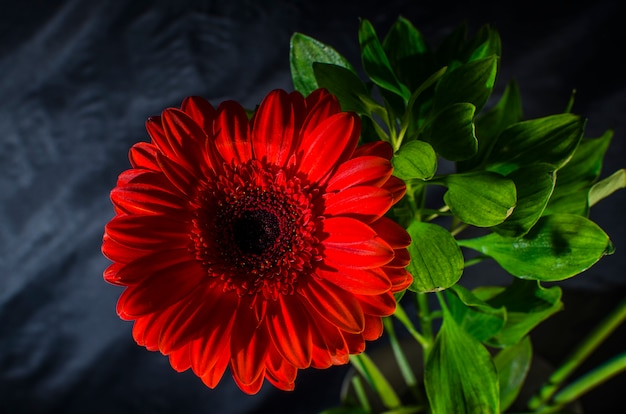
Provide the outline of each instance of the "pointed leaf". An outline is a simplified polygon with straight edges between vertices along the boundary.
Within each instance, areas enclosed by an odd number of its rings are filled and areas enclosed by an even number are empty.
[[[498,379],[496,369],[489,352],[480,342],[471,336],[457,324],[445,306],[443,310],[444,321],[426,361],[424,378],[425,386],[432,414],[447,414],[451,413],[462,414],[482,414],[499,413]]]
[[[321,63],[315,62],[313,65],[313,70],[318,86],[326,89],[332,94],[336,96],[339,100],[343,111],[353,111],[362,114],[370,115],[371,111],[366,103],[370,100],[368,90],[357,74],[350,70],[334,64]]]
[[[404,144],[391,160],[394,168],[394,175],[404,180],[411,179],[416,179],[427,180],[433,177],[437,168],[437,156],[434,150],[430,144],[424,141],[414,140]]]
[[[520,168],[506,177],[514,181],[517,191],[517,204],[511,215],[502,223],[493,228],[494,231],[503,236],[514,237],[520,237],[527,233],[539,219],[544,211],[552,193],[555,184],[556,176],[552,166],[545,164],[537,164]]]
[[[438,112],[442,109],[452,104],[464,102],[474,104],[478,113],[487,101],[493,89],[497,73],[497,69],[498,57],[494,55],[484,58],[466,63],[455,69],[447,72],[438,83],[434,100],[433,107],[434,114]]]
[[[331,47],[319,41],[300,33],[296,33],[291,37],[290,44],[290,67],[294,88],[305,96],[307,96],[318,87],[313,70],[313,62],[330,63],[353,70],[349,62],[341,54]]]
[[[516,189],[513,181],[498,174],[489,172],[474,172],[461,174],[451,174],[443,177],[442,182],[448,187],[448,191],[444,194],[444,200],[456,217],[466,223],[480,227],[490,227],[501,223],[511,214],[516,203]]]
[[[588,200],[586,195],[589,191],[589,187],[597,180],[600,175],[604,156],[613,136],[612,131],[607,131],[600,138],[590,139],[586,138],[582,139],[572,157],[563,168],[558,171],[556,186],[547,209],[546,213],[567,213],[578,214],[587,216],[589,208]]]
[[[433,58],[426,41],[418,30],[414,27],[410,21],[400,16],[385,36],[382,46],[390,62],[391,66],[401,82],[406,85],[412,91],[417,89],[430,73],[433,65]]]
[[[488,341],[491,346],[498,347],[503,347],[515,345],[527,335],[540,323],[562,309],[564,305],[561,301],[562,292],[560,287],[554,286],[547,288],[542,287],[539,282],[519,279],[514,279],[512,284],[505,288],[499,287],[484,287],[473,290],[474,294],[494,307],[504,306],[507,311],[507,319],[505,325],[501,331]]]
[[[385,407],[389,409],[395,408],[401,406],[401,401],[385,377],[384,377],[379,369],[366,353],[362,353],[355,355],[351,355],[350,360],[355,369],[364,377],[380,397]]]
[[[475,296],[472,292],[457,284],[445,291],[448,300],[450,311],[457,323],[461,328],[479,341],[487,340],[499,332],[505,324],[506,316],[506,309],[503,307],[495,308],[486,302]]]
[[[408,249],[411,256],[411,261],[407,269],[413,274],[413,283],[408,289],[419,292],[429,292],[442,290],[454,285],[460,279],[464,267],[463,256],[455,240],[449,232],[437,224],[414,221],[407,230],[413,240]]]
[[[608,196],[619,189],[626,188],[626,169],[620,169],[605,179],[595,184],[591,189],[589,193],[589,203],[591,207],[599,201]]]
[[[529,337],[527,336],[518,343],[502,350],[494,357],[494,362],[496,366],[498,374],[500,389],[500,403],[501,409],[504,413],[517,398],[528,373],[532,359],[532,346]]]
[[[550,164],[557,169],[562,167],[570,158],[576,149],[581,138],[585,122],[583,118],[568,113],[520,122],[512,125],[502,132],[495,143],[487,160],[487,169],[507,174],[523,166],[540,163]]]
[[[508,238],[495,233],[473,239],[459,240],[459,245],[471,248],[493,258],[506,270],[513,275],[521,278],[548,281],[559,281],[576,275],[593,266],[602,256],[613,253],[613,246],[607,234],[595,223],[583,217],[569,214],[557,214],[542,217],[528,234],[520,238]]]
[[[442,109],[429,123],[426,127],[420,138],[431,143],[437,152],[443,157],[449,160],[455,161],[467,159],[475,155],[478,149],[478,142],[475,135],[473,120],[475,110],[475,106],[469,103],[456,103]]]
[[[362,57],[363,67],[365,71],[374,83],[382,88],[393,92],[407,101],[410,96],[410,92],[406,86],[401,83],[394,72],[376,33],[374,28],[368,20],[363,19],[360,25],[358,34]]]

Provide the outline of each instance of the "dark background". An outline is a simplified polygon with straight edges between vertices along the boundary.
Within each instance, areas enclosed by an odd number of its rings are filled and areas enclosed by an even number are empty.
[[[433,45],[464,20],[472,32],[487,22],[501,32],[504,50],[496,96],[513,76],[521,87],[525,115],[530,118],[563,111],[573,88],[577,90],[574,111],[588,117],[587,136],[599,136],[607,127],[616,130],[603,175],[625,166],[626,98],[624,14],[618,10],[618,0],[574,3],[484,1],[458,5],[453,2],[383,1],[270,1],[234,0],[186,2],[116,1],[32,1],[0,2],[0,413],[313,413],[336,404],[346,367],[300,372],[295,392],[283,393],[268,386],[252,397],[241,394],[227,374],[216,390],[207,389],[191,372],[174,373],[165,357],[138,347],[131,338],[131,324],[116,317],[115,304],[121,289],[104,283],[101,273],[108,263],[99,253],[103,227],[113,214],[108,194],[120,172],[128,167],[127,152],[132,143],[147,139],[143,121],[168,106],[177,106],[186,95],[199,94],[216,103],[233,98],[252,108],[272,88],[291,89],[288,60],[289,36],[297,30],[332,45],[358,66],[357,18],[369,18],[381,36],[400,14],[411,20]],[[596,206],[591,214],[612,237],[618,251],[585,273],[564,283],[566,311],[537,330],[534,348],[557,363],[611,305],[626,294],[626,226],[623,219],[624,190]],[[622,397],[626,377],[615,378],[583,401],[591,414],[609,412]],[[624,348],[624,328],[595,356],[599,361]],[[502,276],[496,268],[464,276],[473,284],[495,281]]]

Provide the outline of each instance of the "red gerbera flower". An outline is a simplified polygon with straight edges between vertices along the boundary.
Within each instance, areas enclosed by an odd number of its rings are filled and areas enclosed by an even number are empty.
[[[265,378],[280,389],[292,390],[298,369],[347,363],[349,355],[363,351],[364,341],[378,338],[382,333],[382,316],[393,314],[396,304],[393,293],[405,289],[412,280],[407,270],[409,236],[401,226],[383,216],[405,192],[404,182],[392,176],[390,145],[380,142],[356,147],[360,132],[359,118],[353,113],[341,112],[337,99],[322,89],[308,96],[276,90],[265,98],[250,121],[241,105],[229,100],[216,109],[199,97],[186,98],[180,109],[169,108],[146,123],[152,143],[138,143],[129,151],[132,168],[122,173],[110,195],[117,215],[106,225],[102,252],[113,262],[103,274],[108,282],[126,287],[118,300],[117,311],[122,319],[134,320],[133,335],[138,344],[169,356],[172,367],[180,372],[190,368],[211,388],[217,385],[228,366],[238,386],[247,393],[257,393]]]

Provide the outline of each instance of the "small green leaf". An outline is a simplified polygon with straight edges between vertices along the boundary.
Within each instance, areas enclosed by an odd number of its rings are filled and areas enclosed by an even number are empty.
[[[602,256],[612,253],[614,249],[608,236],[598,225],[584,217],[568,214],[557,214],[548,216],[543,216],[531,230],[524,236],[520,238],[508,238],[495,233],[473,239],[458,240],[458,244],[481,252],[497,261],[500,266],[513,275],[521,278],[548,281],[558,281],[577,275],[595,264]]]
[[[495,366],[487,349],[458,325],[444,305],[443,310],[443,325],[438,333],[425,365],[424,379],[426,392],[430,403],[431,413],[436,414],[477,414],[499,414],[498,378]]]
[[[515,81],[510,81],[497,104],[487,111],[478,116],[474,121],[478,143],[478,152],[470,159],[457,163],[458,170],[461,172],[473,169],[482,163],[492,147],[499,134],[507,127],[522,120],[522,112],[520,92]]]
[[[469,55],[468,62],[494,55],[499,56],[501,55],[501,40],[498,32],[490,27],[489,25],[485,25],[480,28],[472,41],[468,46]]]
[[[506,316],[506,309],[503,307],[495,308],[477,297],[472,292],[457,284],[445,291],[448,300],[450,311],[461,328],[478,340],[482,342],[497,334],[505,324]]]
[[[452,174],[442,177],[441,180],[448,190],[444,195],[444,200],[454,215],[465,223],[481,227],[490,227],[501,223],[511,214],[516,203],[516,189],[513,181],[496,173],[488,172],[471,172],[473,173]]]
[[[343,67],[332,64],[314,62],[313,67],[314,75],[319,87],[325,88],[339,99],[343,111],[353,111],[360,114],[369,115],[371,112],[371,107],[369,93],[366,86],[356,74],[352,71]]]
[[[391,160],[394,168],[394,175],[404,180],[413,179],[429,180],[435,174],[437,167],[437,156],[434,150],[430,144],[424,141],[414,140],[404,144]]]
[[[313,69],[313,63],[316,62],[334,64],[348,69],[354,71],[349,62],[338,52],[333,48],[315,39],[300,33],[294,33],[291,38],[290,43],[290,54],[289,56],[291,72],[294,88],[305,96],[309,95],[312,91],[318,88]]]
[[[446,73],[437,85],[433,106],[434,113],[438,112],[442,109],[452,104],[456,103],[465,102],[473,104],[476,108],[476,112],[480,112],[492,92],[497,73],[497,69],[498,57],[495,55],[466,63],[453,70]]]
[[[470,158],[477,152],[478,144],[475,134],[473,120],[475,109],[474,105],[467,103],[456,103],[444,108],[432,118],[419,138],[431,143],[437,152],[443,157],[449,160],[456,161]]]
[[[494,307],[504,306],[507,311],[507,319],[505,325],[501,331],[488,341],[491,346],[498,347],[505,347],[517,344],[540,323],[562,309],[563,305],[561,301],[562,292],[560,286],[553,286],[549,288],[542,287],[538,281],[516,279],[505,289],[501,287],[483,287],[473,290],[474,294]]]
[[[527,375],[532,361],[532,346],[529,337],[525,336],[521,341],[510,347],[503,349],[494,357],[494,362],[498,373],[500,389],[500,404],[502,412],[506,411],[516,399],[519,393]]]
[[[550,164],[556,169],[560,168],[570,159],[577,147],[582,136],[585,120],[579,116],[571,114],[559,114],[542,118],[519,122],[510,126],[501,133],[495,143],[487,160],[487,169],[505,174],[505,175],[523,166],[540,163]]]
[[[558,172],[556,186],[545,214],[558,213],[569,213],[587,216],[589,208],[587,194],[592,183],[596,181],[600,175],[604,156],[612,139],[613,131],[607,131],[601,137],[592,139],[586,138],[582,139],[572,157]]]
[[[513,212],[504,222],[493,228],[494,231],[503,236],[512,237],[520,237],[527,233],[539,219],[544,211],[552,193],[555,184],[556,176],[551,165],[543,164],[536,164],[523,167],[508,175],[507,178],[513,180],[517,189],[517,204]]]
[[[433,63],[433,57],[425,40],[419,31],[405,18],[399,17],[397,21],[393,24],[384,39],[382,45],[390,64],[400,81],[408,87],[410,91],[416,90],[432,71]]]
[[[593,185],[589,193],[589,205],[592,206],[601,200],[607,197],[619,189],[626,188],[626,169],[620,169],[608,177]]]
[[[462,253],[455,240],[449,232],[440,226],[432,223],[413,221],[407,230],[413,240],[408,249],[411,257],[411,261],[408,267],[409,272],[413,275],[413,282],[409,289],[418,292],[427,292],[440,291],[456,284],[462,274],[464,266],[464,261]]]
[[[361,22],[358,34],[362,57],[363,67],[365,71],[374,83],[382,88],[393,92],[407,101],[410,96],[410,92],[406,86],[401,83],[394,72],[376,33],[374,28],[368,20],[364,19]]]

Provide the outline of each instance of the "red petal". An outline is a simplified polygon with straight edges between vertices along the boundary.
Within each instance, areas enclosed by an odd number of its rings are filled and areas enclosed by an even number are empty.
[[[265,323],[259,324],[253,310],[246,303],[241,303],[238,308],[235,324],[236,330],[231,339],[231,366],[232,374],[240,384],[250,385],[256,382],[265,369],[265,360],[269,346],[270,340]]]
[[[324,249],[323,254],[327,263],[350,268],[371,268],[381,266],[393,260],[394,250],[366,224],[356,219],[345,217],[332,217],[324,220],[322,230],[326,237],[320,237]]]
[[[333,324],[322,318],[317,318],[312,326],[312,335],[313,345],[312,362],[311,366],[317,368],[326,368],[334,364],[344,364],[348,362],[348,350],[342,332]]]
[[[138,345],[142,346],[151,351],[158,351],[158,337],[163,325],[163,321],[173,312],[174,312],[176,307],[174,306],[162,312],[153,314],[137,318],[133,326],[132,334]]]
[[[216,116],[216,111],[208,101],[201,97],[196,96],[192,96],[184,99],[181,106],[181,110],[187,114],[204,130],[207,135],[211,135],[213,130],[213,122]]]
[[[382,188],[386,189],[392,193],[394,198],[394,204],[402,198],[406,192],[406,187],[405,182],[395,176],[391,176],[388,181],[384,184]]]
[[[174,267],[189,261],[195,261],[194,255],[190,254],[187,248],[180,248],[176,249],[162,250],[153,251],[123,266],[117,273],[114,280],[119,283],[127,285],[134,285],[149,280],[155,274],[162,272],[167,272],[168,268]]]
[[[289,96],[284,90],[274,90],[267,95],[261,103],[254,116],[252,131],[252,145],[255,158],[280,167],[284,166],[291,155],[293,146],[296,144],[295,139],[298,131],[295,130],[295,116]]]
[[[395,249],[408,247],[411,242],[410,236],[404,228],[394,221],[386,217],[382,217],[378,220],[369,224],[376,233],[388,243],[391,247]]]
[[[109,260],[121,264],[130,263],[130,262],[151,252],[150,250],[134,248],[121,243],[111,238],[105,233],[103,237],[102,252]],[[113,275],[112,272],[107,271],[105,274]]]
[[[261,373],[253,382],[249,383],[243,383],[240,378],[235,375],[233,377],[238,387],[244,392],[250,395],[256,394],[261,389],[265,376],[264,377],[265,368]]]
[[[149,172],[145,172],[140,176],[135,176],[132,181],[124,183],[124,178],[121,179],[122,183],[113,189],[110,194],[111,200],[117,208],[128,214],[163,214],[176,216],[183,213],[187,202],[181,198],[180,193],[169,182],[163,174]]]
[[[297,375],[297,368],[287,362],[283,357],[275,348],[271,348],[267,358],[266,369],[266,378],[276,387],[282,390],[289,391],[293,390],[295,386],[294,382]]]
[[[325,198],[325,215],[331,216],[346,215],[361,220],[369,222],[376,220],[386,213],[392,205],[393,201],[392,195],[386,190],[377,187],[365,186],[358,186],[345,189],[336,193],[328,193]]]
[[[392,173],[392,166],[389,160],[375,156],[363,156],[350,159],[340,165],[328,182],[327,191],[335,191],[359,185],[367,185],[380,187],[388,180]]]
[[[214,362],[200,377],[204,384],[211,388],[215,388],[221,379],[230,361],[230,354],[226,348],[220,352],[216,354]]]
[[[214,125],[216,137],[214,143],[222,158],[229,164],[239,164],[244,163],[252,158],[252,148],[249,133],[249,125],[247,115],[243,107],[234,101],[225,101],[220,104],[218,108],[218,114]]]
[[[105,227],[105,235],[116,241],[120,245],[138,249],[148,250],[167,245],[170,247],[185,246],[189,243],[189,223],[172,220],[169,216],[161,215],[150,215],[146,216],[130,215],[121,215],[113,218]]]
[[[178,372],[183,372],[191,367],[191,355],[190,346],[186,346],[182,348],[169,354],[169,358],[172,368]]]
[[[407,249],[394,249],[394,259],[390,262],[385,265],[386,268],[390,267],[393,268],[405,268],[410,262],[410,255]]]
[[[269,332],[278,351],[290,364],[298,368],[305,368],[309,366],[311,361],[311,350],[312,346],[311,339],[310,323],[306,312],[299,299],[293,296],[288,296],[280,295],[278,301],[274,306],[273,311],[269,314],[268,323]]]
[[[379,294],[388,291],[391,287],[391,283],[385,272],[381,268],[363,269],[342,269],[342,271],[333,269],[325,270],[320,268],[315,271],[317,275],[343,289],[353,293],[369,295]]]
[[[413,278],[411,274],[407,270],[403,268],[390,268],[384,267],[383,269],[388,276],[392,283],[392,287],[391,292],[394,293],[399,292],[407,288],[412,284]]]
[[[351,156],[357,144],[360,133],[360,123],[358,117],[352,113],[343,112],[334,115],[320,123],[310,132],[303,132],[299,155],[300,160],[299,171],[307,175],[310,182],[323,182],[323,178],[339,164]]]
[[[141,168],[150,170],[155,171],[159,171],[160,169],[156,161],[156,155],[158,151],[157,147],[151,143],[141,142],[136,144],[130,149],[129,154],[129,159],[131,164],[133,168]]]
[[[395,298],[391,292],[387,292],[379,295],[355,295],[362,307],[364,313],[375,316],[390,316],[395,312],[396,304]]]
[[[204,151],[205,146],[208,139],[207,133],[192,119],[185,112],[172,108],[164,110],[161,117],[163,123],[163,127],[167,141],[168,151],[163,150],[165,155],[185,168],[196,176],[200,176],[206,173],[207,162]]]
[[[365,315],[365,329],[362,334],[363,335],[363,339],[368,341],[372,341],[376,340],[382,336],[383,332],[383,327],[382,318],[378,316]]]
[[[320,315],[340,329],[350,332],[358,333],[362,331],[364,326],[363,312],[359,304],[355,299],[353,295],[338,287],[330,283],[323,280],[309,277],[300,290],[306,301]]]
[[[186,304],[182,305],[177,313],[164,322],[164,329],[160,332],[159,347],[162,353],[168,354],[200,336],[220,323],[229,323],[227,315],[235,313],[238,301],[236,296],[233,292],[225,293],[222,288],[209,287],[193,295]]]
[[[158,268],[152,272],[148,271],[141,283],[128,287],[120,296],[117,307],[118,313],[123,318],[133,318],[155,312],[161,311],[189,295],[198,286],[206,272],[196,260],[189,260],[183,262],[170,264],[168,267]],[[124,275],[122,277],[142,279],[142,275]],[[119,278],[126,267],[117,273]]]
[[[355,150],[354,157],[367,156],[375,156],[384,158],[390,160],[393,156],[393,147],[388,142],[382,141],[374,141],[376,142],[366,143],[361,145]]]
[[[309,134],[321,123],[333,115],[341,112],[341,108],[337,98],[330,94],[324,89],[319,89],[312,92],[306,99],[307,115],[302,126],[302,135]]]
[[[211,328],[206,330],[204,336],[195,340],[190,344],[190,348],[192,368],[195,374],[202,378],[205,383],[209,382],[208,386],[212,388],[217,384],[230,360],[230,348],[229,344],[232,336],[236,312],[228,313],[217,313],[212,321]]]

